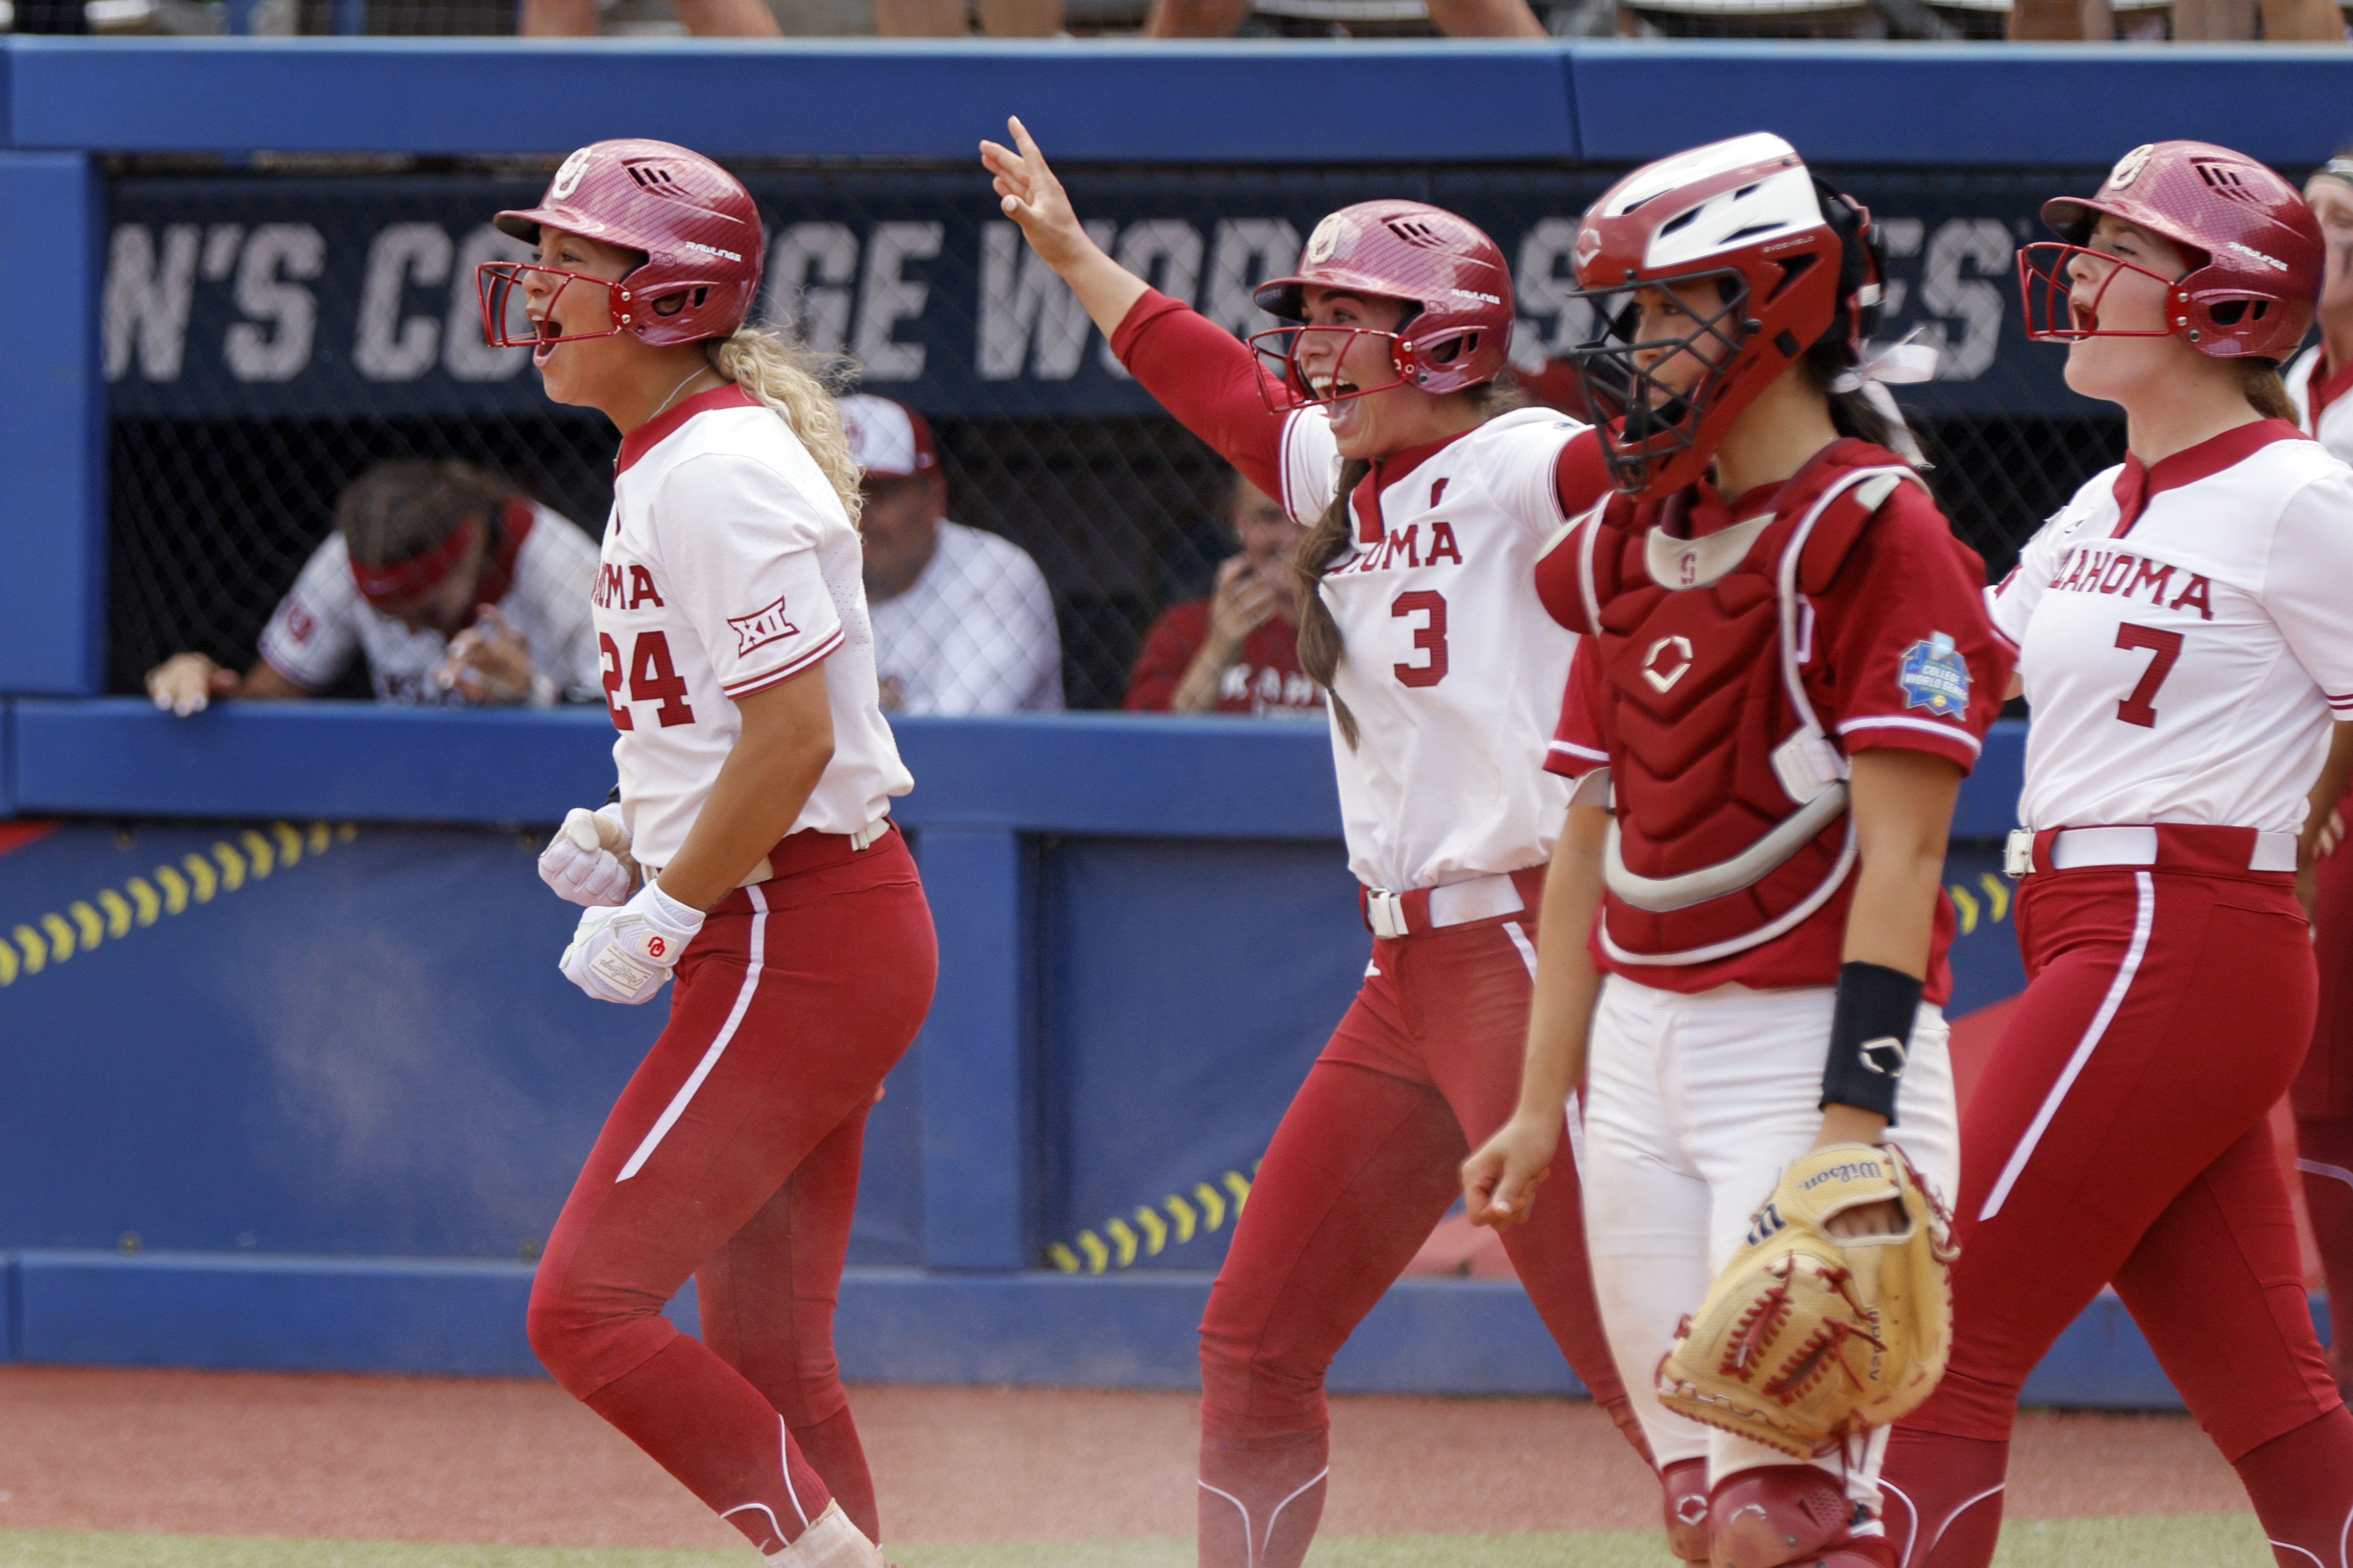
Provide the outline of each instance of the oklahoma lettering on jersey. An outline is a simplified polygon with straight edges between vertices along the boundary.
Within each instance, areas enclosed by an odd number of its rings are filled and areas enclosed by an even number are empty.
[[[1503,416],[1442,446],[1387,459],[1376,513],[1357,496],[1357,531],[1352,550],[1327,570],[1319,589],[1345,641],[1334,688],[1358,721],[1360,742],[1352,750],[1334,719],[1332,735],[1351,870],[1366,885],[1398,889],[1434,886],[1545,862],[1565,812],[1568,787],[1541,767],[1576,638],[1547,616],[1533,590],[1533,563],[1563,519],[1555,478],[1564,447],[1587,427],[1549,410],[1525,409]],[[1329,505],[1341,465],[1326,414],[1313,408],[1293,415],[1282,431],[1280,499],[1294,518],[1314,519]]]
[[[2018,669],[2032,710],[2020,818],[2031,828],[2181,822],[2293,833],[2301,829],[2332,717],[2353,720],[2353,616],[2346,614],[2346,584],[2353,580],[2353,470],[2282,421],[2243,426],[2145,468],[2135,459],[2095,477],[2029,542],[2017,570],[1987,595],[1995,627],[2021,649]]]
[[[774,413],[731,385],[693,398],[624,438],[592,597],[607,702],[619,735],[615,746],[623,811],[639,863],[660,868],[678,853],[742,727],[737,702],[822,662],[835,738],[834,754],[791,829],[850,834],[879,819],[913,784],[880,711],[858,537],[832,489],[806,450]]]

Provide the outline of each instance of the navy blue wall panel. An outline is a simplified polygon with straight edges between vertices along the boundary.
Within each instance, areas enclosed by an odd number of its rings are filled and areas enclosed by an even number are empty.
[[[222,704],[190,719],[175,719],[134,698],[78,701],[24,700],[11,705],[15,745],[10,784],[16,811],[27,815],[291,817],[420,823],[557,822],[569,806],[601,800],[613,779],[609,721],[595,707],[539,713],[388,708],[368,703]],[[897,719],[892,729],[917,787],[892,807],[902,825],[1177,838],[1337,839],[1341,826],[1327,731],[1303,722],[1073,714],[996,720]],[[1959,798],[1956,837],[1996,839],[2012,824],[2023,759],[2023,723],[1999,723]]]
[[[37,153],[0,153],[0,296],[22,303],[0,314],[0,363],[7,367],[7,384],[0,393],[0,549],[9,566],[0,588],[0,691],[88,695],[103,689],[106,395],[99,351],[100,302],[105,268],[104,191],[90,156],[69,151]]]
[[[1315,163],[1557,158],[1576,154],[1564,56],[1557,48],[1467,42],[1442,49],[1376,44],[892,43],[852,40],[620,42],[495,39],[111,39],[98,45],[18,37],[10,41],[10,131],[17,146],[132,151],[271,149],[417,153],[559,153],[600,138],[632,134],[677,141],[720,157],[976,159],[980,137],[1006,138],[1005,117],[1020,112],[1053,154],[1070,160],[1139,163]],[[1310,112],[1270,117],[1264,105],[1443,102],[1443,114],[1370,116]]]
[[[964,42],[427,39],[15,39],[6,44],[5,124],[12,145],[24,149],[555,153],[600,137],[632,133],[673,139],[721,156],[970,161],[980,136],[1001,136],[1007,113],[1023,113],[1051,153],[1075,163],[1334,164],[1422,162],[1641,161],[1721,135],[1776,129],[1826,163],[1957,166],[2104,164],[2138,141],[2201,136],[2290,165],[2317,163],[2343,132],[2353,69],[2341,49],[2323,47],[1967,46],[1583,41],[1569,43]],[[1310,112],[1270,118],[1265,104],[1426,104],[1431,111],[1371,116]]]
[[[662,1022],[663,1007],[618,1008],[585,998],[554,967],[574,916],[537,881],[533,843],[495,832],[368,828],[347,842],[322,827],[72,825],[0,857],[0,1248],[139,1246],[174,1249],[516,1259],[543,1239],[606,1112]],[[913,1262],[920,1226],[913,1158],[921,1097],[912,1072],[873,1113],[856,1258]]]
[[[1590,41],[1570,52],[1581,157],[1592,163],[1637,162],[1720,138],[1762,130],[1783,133],[1810,160],[1831,167],[1924,165],[1958,168],[2106,166],[2137,143],[2180,137],[2214,141],[2302,173],[2327,158],[2353,126],[2353,58],[2341,46],[2140,46],[1844,44],[1828,46],[1742,41]]]
[[[1046,860],[1043,1041],[1050,1235],[1070,1238],[1089,1228],[1124,1252],[1130,1244],[1110,1222],[1134,1237],[1134,1268],[1214,1269],[1232,1227],[1208,1222],[1235,1199],[1226,1175],[1250,1176],[1282,1112],[1357,988],[1371,946],[1337,843],[1160,845],[1134,839],[1065,839]],[[1191,1238],[1182,1236],[1187,1208],[1197,1215]]]

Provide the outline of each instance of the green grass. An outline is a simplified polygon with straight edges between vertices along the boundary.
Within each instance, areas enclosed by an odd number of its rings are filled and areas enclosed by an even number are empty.
[[[538,1548],[163,1535],[0,1532],[0,1568],[749,1568],[757,1562],[749,1552]],[[2272,1557],[2250,1515],[2189,1515],[2014,1521],[2007,1529],[1995,1568],[2271,1568]],[[1308,1561],[1312,1568],[1669,1568],[1663,1544],[1654,1531],[1613,1531],[1570,1534],[1336,1537],[1321,1540]],[[1190,1542],[1166,1541],[893,1546],[891,1553],[905,1568],[1191,1568],[1195,1556]]]

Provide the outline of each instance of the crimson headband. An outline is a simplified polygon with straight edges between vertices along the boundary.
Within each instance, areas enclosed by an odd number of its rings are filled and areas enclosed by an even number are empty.
[[[353,556],[350,563],[353,577],[362,595],[375,605],[414,600],[430,592],[448,576],[464,556],[472,536],[471,518],[451,530],[438,543],[403,561],[377,564],[364,563]]]

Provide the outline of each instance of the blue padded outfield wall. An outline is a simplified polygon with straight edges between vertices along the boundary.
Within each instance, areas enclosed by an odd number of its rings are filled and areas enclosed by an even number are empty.
[[[2052,361],[2024,354],[2007,274],[2041,188],[2075,189],[2136,142],[2193,135],[2243,148],[2299,176],[2353,130],[2353,58],[2342,49],[1719,45],[548,44],[511,40],[72,40],[0,42],[0,268],[43,308],[0,314],[0,540],[13,563],[0,607],[0,1327],[8,1356],[47,1362],[530,1373],[521,1317],[534,1248],[658,1016],[587,1003],[552,967],[569,921],[531,868],[544,826],[610,783],[603,715],[402,712],[320,703],[169,720],[103,689],[106,418],[332,412],[359,388],[421,415],[494,414],[536,398],[520,365],[465,342],[482,213],[530,191],[531,177],[290,177],[254,153],[412,153],[543,157],[604,135],[657,135],[745,161],[772,227],[774,272],[807,288],[810,331],[864,357],[872,385],[948,413],[1136,412],[1144,405],[1003,232],[972,163],[974,142],[1023,112],[1124,254],[1216,314],[1334,204],[1399,190],[1462,207],[1503,239],[1535,342],[1567,341],[1558,289],[1573,216],[1616,169],[1691,140],[1770,127],[1866,196],[1895,243],[1894,320],[1942,337],[1947,371],[1906,398],[1940,414],[2062,412]],[[939,1005],[873,1119],[839,1339],[852,1377],[1185,1386],[1193,1380],[1193,1325],[1268,1131],[1360,974],[1366,943],[1341,852],[1326,740],[1314,725],[1081,718],[901,724],[919,787],[898,812],[920,856],[943,940]],[[1464,1393],[1575,1389],[1513,1284],[1415,1279],[1392,1290],[1335,1368],[1335,1386]],[[2021,737],[2005,731],[1966,794],[1947,881],[1961,920],[1956,1015],[2011,994],[2021,974],[1991,844],[2011,822]],[[2127,1321],[2105,1302],[2063,1340],[2029,1394],[2063,1403],[2168,1405],[2173,1399]],[[107,155],[225,154],[205,180],[106,177]],[[1265,105],[1399,105],[1373,118]]]
[[[536,830],[381,822],[422,812],[543,823],[609,776],[602,713],[498,716],[312,706],[226,709],[178,722],[133,701],[16,701],[5,724],[20,823],[0,828],[0,1030],[12,1090],[0,1104],[0,1251],[12,1253],[11,1352],[32,1361],[529,1373],[520,1316],[533,1256],[602,1116],[659,1017],[588,1003],[552,968],[571,920],[535,879]],[[924,868],[942,935],[943,988],[932,1019],[874,1115],[842,1317],[844,1364],[858,1377],[1185,1386],[1201,1299],[1280,1109],[1355,988],[1367,945],[1339,846],[1326,740],[1318,725],[1075,717],[1011,721],[902,721],[900,740],[922,784],[899,807]],[[1515,1286],[1417,1279],[1395,1290],[1335,1373],[1337,1386],[1478,1393],[1575,1387]],[[2022,737],[2008,728],[1966,793],[1947,880],[1961,917],[1956,1016],[2014,993],[2021,979],[1991,837],[2009,818]],[[2110,1306],[2079,1327],[2037,1386],[2073,1403],[2165,1404],[2164,1383]],[[269,816],[231,819],[221,799],[251,799]]]

